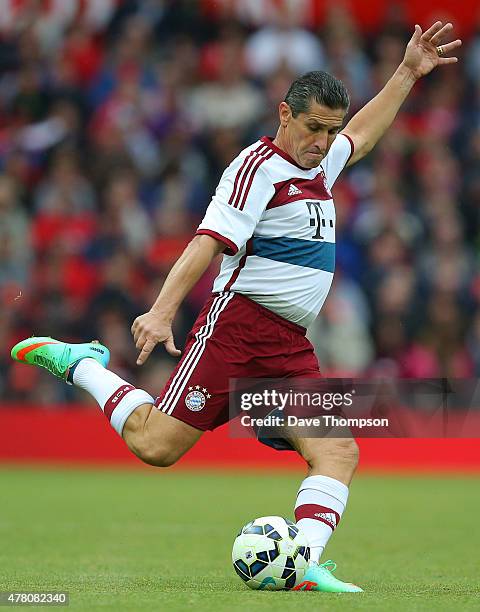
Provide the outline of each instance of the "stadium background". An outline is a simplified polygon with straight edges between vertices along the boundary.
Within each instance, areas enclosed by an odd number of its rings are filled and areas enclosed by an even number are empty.
[[[325,375],[476,378],[480,370],[480,276],[478,267],[480,175],[480,15],[473,2],[399,3],[373,2],[333,3],[298,0],[171,2],[104,0],[33,1],[6,0],[0,18],[0,392],[4,437],[1,456],[33,459],[49,452],[67,458],[72,445],[60,452],[48,426],[44,435],[37,435],[45,417],[63,419],[66,402],[89,406],[86,395],[59,383],[44,372],[10,362],[9,347],[31,333],[81,341],[98,337],[111,348],[113,370],[156,396],[175,363],[159,349],[141,369],[135,368],[135,350],[129,331],[133,318],[150,307],[167,272],[195,231],[223,169],[244,145],[275,130],[277,105],[294,76],[314,68],[328,69],[348,83],[354,112],[378,90],[399,63],[414,22],[428,23],[437,17],[451,18],[465,41],[458,66],[436,71],[416,86],[391,130],[368,158],[345,173],[334,189],[337,206],[337,268],[333,290],[311,333]],[[216,269],[215,264],[185,301],[175,322],[175,335],[180,346],[209,291]],[[76,416],[86,429],[96,426],[110,442],[99,448],[121,447],[98,417],[91,422],[93,406]],[[93,444],[83,447],[85,458],[98,456]],[[6,432],[22,429],[21,444]],[[250,451],[262,458],[265,450]]]
[[[307,593],[260,594],[246,591],[229,565],[230,545],[241,524],[265,513],[292,516],[293,498],[303,473],[303,463],[291,453],[278,453],[252,440],[231,440],[225,427],[205,435],[178,465],[166,471],[148,467],[133,458],[88,397],[39,370],[12,363],[8,351],[17,340],[35,333],[84,342],[97,336],[111,348],[113,370],[156,395],[175,363],[159,349],[140,370],[134,366],[136,353],[129,331],[133,318],[150,307],[167,272],[194,232],[224,167],[244,145],[276,128],[276,107],[294,76],[312,68],[325,68],[345,80],[351,92],[353,112],[381,87],[400,61],[415,21],[425,27],[436,18],[451,19],[464,41],[459,65],[436,71],[417,85],[387,136],[367,159],[345,173],[334,189],[337,207],[337,269],[334,287],[311,334],[324,371],[328,375],[477,378],[480,370],[480,276],[478,267],[480,191],[480,13],[474,0],[317,2],[313,0],[0,0],[0,491],[0,590],[68,590],[74,609],[239,611],[297,610],[311,604]],[[478,439],[361,440],[361,473],[354,480],[347,512],[326,553],[341,564],[339,576],[360,583],[367,591],[352,604],[354,610],[478,610],[478,520],[480,456]],[[179,346],[208,293],[216,270],[214,265],[184,303],[174,325]],[[350,610],[348,599],[329,598],[328,610]]]

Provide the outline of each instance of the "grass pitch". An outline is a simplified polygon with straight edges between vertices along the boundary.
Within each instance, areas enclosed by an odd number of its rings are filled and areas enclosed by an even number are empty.
[[[64,590],[70,592],[70,608],[77,610],[147,610],[237,612],[310,610],[409,610],[479,610],[480,586],[478,509],[480,505],[479,479],[454,477],[447,478],[358,476],[352,487],[349,505],[341,525],[327,549],[327,557],[338,561],[338,577],[361,584],[366,593],[334,595],[306,592],[250,592],[232,570],[230,559],[231,545],[238,529],[251,518],[272,513],[291,517],[294,498],[302,475],[257,473],[188,473],[171,471],[131,472],[0,469],[0,590]]]

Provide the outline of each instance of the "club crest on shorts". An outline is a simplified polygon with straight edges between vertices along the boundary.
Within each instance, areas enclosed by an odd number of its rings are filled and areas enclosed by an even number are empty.
[[[193,387],[189,387],[189,392],[185,398],[185,403],[188,409],[195,412],[201,411],[204,407],[206,403],[206,399],[211,397],[206,388],[202,388],[199,384]]]

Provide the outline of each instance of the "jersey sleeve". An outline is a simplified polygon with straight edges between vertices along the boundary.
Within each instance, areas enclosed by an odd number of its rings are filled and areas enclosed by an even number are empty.
[[[234,255],[241,249],[252,235],[268,203],[275,193],[273,184],[263,166],[268,158],[254,152],[244,156],[237,157],[224,172],[214,195],[208,207],[205,215],[196,233],[209,235],[226,244],[225,254]]]
[[[334,141],[327,155],[322,163],[328,186],[331,189],[340,173],[345,167],[352,155],[353,155],[354,149],[353,141],[347,135],[340,133]]]

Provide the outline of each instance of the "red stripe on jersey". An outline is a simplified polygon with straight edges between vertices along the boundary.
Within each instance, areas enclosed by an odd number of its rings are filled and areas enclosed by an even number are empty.
[[[233,203],[233,207],[237,207],[239,203],[240,199],[246,179],[249,175],[254,165],[259,158],[260,150],[252,152],[250,156],[249,161],[242,175],[238,189]]]
[[[238,210],[243,210],[245,203],[253,181],[253,179],[259,167],[273,155],[273,152],[271,152],[265,157],[260,157],[253,167],[251,173],[241,202]]]
[[[244,267],[248,256],[251,255],[252,247],[252,239],[249,239],[246,244],[246,250],[245,254],[241,258],[237,267],[233,273],[230,279],[225,286],[224,291],[229,291],[237,279],[241,271]]]
[[[351,148],[351,152],[349,156],[345,165],[346,166],[347,166],[354,153],[355,149],[354,143],[352,139],[348,134],[341,132],[341,134],[349,140]]]
[[[242,175],[242,185],[243,183],[243,178],[248,170],[248,169],[244,172],[248,164],[249,166],[252,161],[252,164],[257,154],[260,150],[267,149],[263,143],[256,148],[256,149],[252,151],[245,157],[241,166],[237,172],[234,182],[233,190],[230,198],[228,204],[233,205],[239,194],[238,189],[238,183]],[[241,185],[240,190],[241,192]]]
[[[248,164],[243,174],[233,203],[233,207],[237,208],[245,184],[245,180],[251,171],[253,166],[259,158],[259,152],[254,152],[250,157]]]

